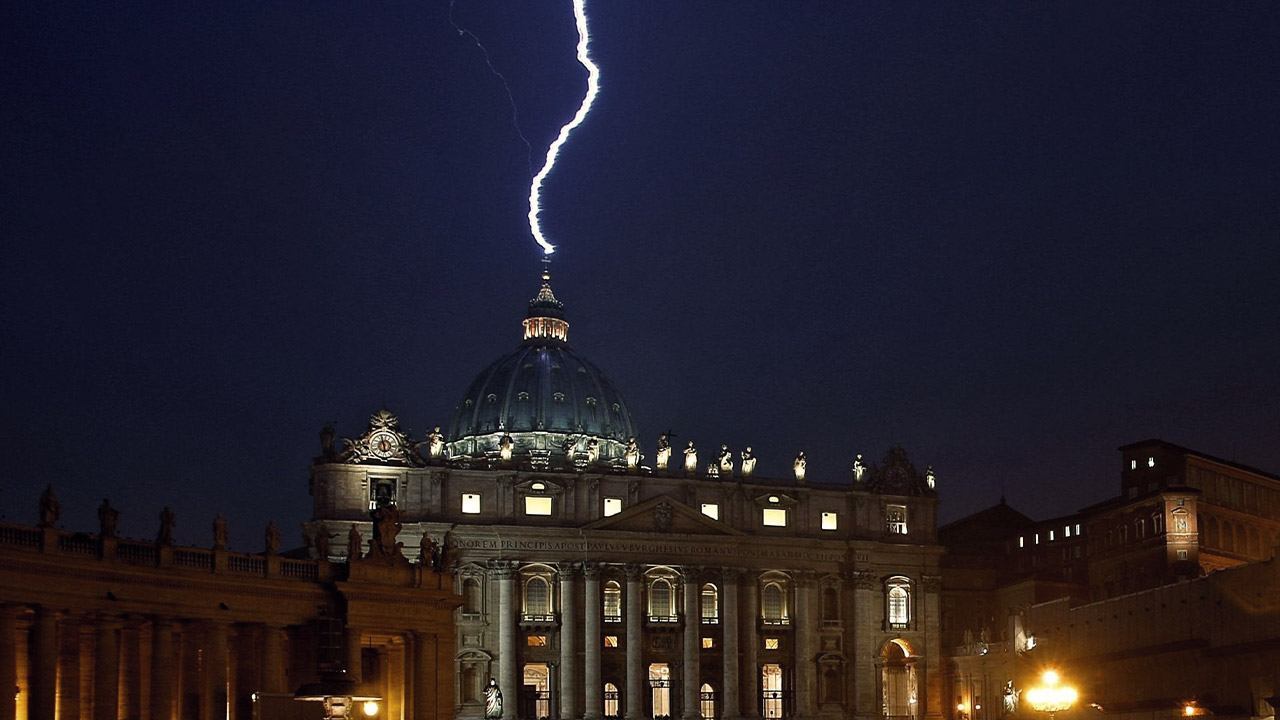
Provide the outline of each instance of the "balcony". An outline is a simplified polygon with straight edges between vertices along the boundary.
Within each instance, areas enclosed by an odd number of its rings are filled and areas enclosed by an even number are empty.
[[[554,627],[559,625],[559,618],[558,613],[523,613],[520,618],[520,626],[525,628]]]

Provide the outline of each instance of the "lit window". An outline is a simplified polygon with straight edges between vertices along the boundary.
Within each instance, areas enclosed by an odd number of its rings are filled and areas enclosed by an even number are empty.
[[[708,583],[702,586],[700,595],[701,607],[701,619],[703,624],[714,624],[718,623],[718,592],[716,588],[713,584]]]
[[[768,502],[773,503],[777,503],[780,501],[778,496],[771,496],[768,498]]]
[[[838,529],[838,518],[837,513],[831,512],[823,512],[821,515],[821,529],[826,530],[833,531]]]
[[[1137,462],[1136,459],[1131,459],[1130,464],[1130,468],[1131,470],[1135,470],[1137,466]]]
[[[780,508],[764,508],[762,511],[762,525],[772,527],[787,527],[787,510]]]
[[[619,647],[619,635],[604,635],[604,648],[615,648]]]
[[[764,650],[776,650],[780,649],[780,639],[776,637],[766,637],[764,640]]]
[[[546,647],[548,644],[548,637],[545,635],[529,635],[527,638],[527,645],[530,647]]]
[[[532,496],[525,496],[525,515],[549,516],[552,515],[552,498],[548,497]]]
[[[714,649],[714,638],[708,637],[702,637],[701,640],[701,647],[704,649]]]
[[[1025,536],[1020,536],[1018,542],[1019,548],[1024,548],[1025,546]]]
[[[1064,537],[1068,537],[1067,538],[1071,537],[1071,529],[1070,525],[1068,525],[1064,527]]]
[[[665,619],[663,620],[675,618],[674,594],[671,582],[664,578],[657,578],[651,584],[649,590],[649,613],[651,617]]]
[[[897,628],[906,628],[910,622],[911,609],[909,581],[905,578],[897,577],[889,580],[886,586],[886,599],[887,617],[890,627]]]
[[[604,683],[604,717],[609,718],[617,718],[620,714],[620,707],[619,692],[617,686],[612,683]]]
[[[1035,533],[1034,536],[1034,544],[1038,545],[1040,541],[1040,537],[1039,533]]]
[[[531,489],[538,492],[545,491],[546,487],[545,483],[540,482],[536,482],[531,484]]]
[[[907,510],[906,506],[900,505],[888,505],[885,510],[886,530],[889,534],[907,534]]]
[[[603,612],[605,622],[621,622],[622,594],[620,585],[615,581],[608,581],[603,590]]]
[[[525,615],[534,618],[543,618],[551,614],[551,586],[547,579],[541,576],[533,576],[528,579],[525,585],[524,599],[525,603]]]
[[[1155,466],[1155,460],[1153,456],[1149,456],[1147,460],[1147,466],[1150,468]]]
[[[701,512],[708,517],[719,520],[719,508],[718,504],[708,503],[703,503],[701,506]]]
[[[622,511],[622,498],[605,498],[604,503],[604,516],[607,517],[618,514]]]
[[[1076,524],[1075,527],[1075,532],[1077,536],[1081,535],[1081,528],[1080,524]]]
[[[763,587],[762,594],[762,600],[761,604],[762,616],[766,624],[784,625],[788,624],[788,616],[786,602],[786,595],[781,585],[776,582],[770,582]]]
[[[472,493],[464,493],[462,496],[462,513],[467,514],[479,514],[481,511],[481,495]]]
[[[1055,531],[1053,530],[1049,530],[1048,533],[1048,541],[1052,542],[1053,541],[1055,540]]]

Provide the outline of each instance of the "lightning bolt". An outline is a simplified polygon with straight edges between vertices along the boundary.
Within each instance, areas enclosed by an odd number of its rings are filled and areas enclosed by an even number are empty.
[[[561,128],[558,135],[548,148],[544,165],[533,178],[530,189],[528,218],[531,231],[535,240],[543,249],[544,255],[549,255],[555,251],[555,246],[549,242],[542,231],[539,221],[542,185],[553,169],[559,153],[572,131],[582,124],[590,110],[599,89],[599,69],[589,56],[589,34],[584,0],[573,0],[573,8],[579,40],[576,47],[576,59],[588,71],[587,90],[576,113],[570,121]]]
[[[486,64],[491,73],[500,80],[507,96],[511,110],[512,124],[518,137],[526,148],[526,161],[529,175],[533,176],[532,165],[532,147],[530,142],[521,130],[517,105],[509,83],[506,77],[494,64],[487,48],[475,34],[469,30],[460,26],[454,19],[456,0],[450,0],[448,19],[452,27],[458,34],[471,40],[475,46],[481,53]]]

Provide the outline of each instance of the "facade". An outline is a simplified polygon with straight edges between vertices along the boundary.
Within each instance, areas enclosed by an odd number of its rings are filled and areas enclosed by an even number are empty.
[[[848,482],[820,483],[809,477],[802,452],[786,480],[758,477],[750,447],[735,455],[723,447],[710,456],[691,442],[675,449],[663,435],[651,462],[642,457],[626,403],[602,372],[568,345],[568,322],[544,272],[542,288],[531,302],[520,347],[483,369],[461,400],[447,434],[438,427],[421,440],[410,439],[387,410],[376,414],[363,436],[338,444],[333,429],[326,429],[310,481],[315,510],[309,531],[318,535],[366,529],[369,509],[394,504],[401,513],[409,546],[442,557],[464,602],[457,615],[456,685],[451,694],[458,718],[484,718],[490,677],[504,697],[500,715],[507,720],[629,718],[937,718],[942,716],[939,548],[935,540],[936,498],[932,471],[918,472],[901,449],[891,450],[877,466],[857,461]]]
[[[1123,445],[1120,494],[1070,515],[1037,522],[1002,503],[939,529],[939,538],[948,551],[943,563],[943,625],[948,664],[949,710],[956,719],[981,720],[1018,714],[1018,697],[1046,665],[1056,665],[1079,685],[1086,703],[1107,714],[1144,719],[1203,713],[1257,719],[1274,717],[1280,665],[1280,577],[1274,557],[1280,537],[1280,477],[1158,440]]]
[[[362,559],[340,563],[279,555],[279,535],[269,528],[263,554],[232,553],[225,548],[225,523],[215,520],[212,547],[174,547],[171,538],[173,516],[162,517],[160,535],[152,542],[116,537],[116,511],[105,502],[98,512],[103,523],[97,534],[59,530],[57,501],[49,489],[42,499],[40,526],[0,525],[0,685],[14,690],[0,693],[0,720],[250,720],[254,718],[321,718],[321,703],[294,701],[295,690],[336,673],[355,682],[356,693],[381,697],[377,716],[389,719],[443,720],[452,716],[454,609],[459,602],[446,575],[382,550],[387,535],[371,538],[367,554],[358,538],[353,544]]]

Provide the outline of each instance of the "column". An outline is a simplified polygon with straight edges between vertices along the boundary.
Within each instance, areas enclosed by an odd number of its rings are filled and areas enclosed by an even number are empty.
[[[683,661],[682,684],[683,688],[682,717],[686,720],[697,720],[700,716],[700,692],[701,678],[699,661],[700,657],[700,587],[697,568],[686,568],[683,586],[684,604]]]
[[[16,707],[17,667],[16,645],[18,641],[17,619],[20,611],[19,606],[9,605],[0,605],[0,720],[16,720]]]
[[[625,570],[627,583],[625,605],[624,611],[626,615],[626,699],[625,716],[626,720],[643,720],[644,716],[643,692],[646,682],[642,662],[642,623],[644,612],[641,601],[642,568],[638,565],[627,565]]]
[[[758,606],[758,583],[754,573],[750,573],[745,577],[744,587],[745,591],[742,624],[743,636],[741,681],[744,701],[741,716],[748,720],[759,717],[760,696],[759,692],[760,670],[758,663],[758,654],[760,647],[760,640],[758,636],[759,613]]]
[[[139,618],[130,618],[120,632],[122,687],[124,695],[119,701],[124,710],[124,717],[132,720],[141,719],[143,711],[143,705],[141,696],[143,685],[142,671],[141,624]]]
[[[347,671],[347,678],[359,685],[362,681],[361,652],[361,630],[348,625],[345,632],[346,652],[345,664]]]
[[[721,703],[721,717],[725,720],[736,720],[740,715],[739,692],[739,667],[738,580],[738,569],[725,567],[722,571],[721,603],[723,673],[722,686],[720,693]]]
[[[214,621],[206,624],[204,630],[204,653],[201,676],[201,711],[200,720],[216,720],[226,717],[227,687],[228,627],[225,623]]]
[[[571,563],[562,563],[559,569],[560,585],[560,632],[559,707],[561,720],[572,720],[579,717],[581,713],[578,708],[581,690],[578,684],[577,657],[577,643],[578,627],[575,585],[579,567]]]
[[[150,684],[150,720],[173,720],[174,689],[176,685],[174,672],[176,663],[174,655],[173,634],[173,624],[170,618],[157,617],[152,620],[152,640]]]
[[[602,602],[599,572],[601,568],[595,563],[588,562],[583,564],[584,584],[584,631],[585,667],[584,720],[599,720],[603,710],[603,689],[601,675],[601,649],[603,641],[601,633]]]
[[[31,692],[29,710],[30,720],[55,720],[57,667],[58,653],[57,630],[57,613],[41,605],[35,609],[35,616],[31,638],[31,654],[29,682]]]
[[[880,627],[882,608],[878,596],[878,583],[873,573],[865,571],[852,571],[850,578],[855,591],[853,627],[857,629],[854,634],[853,673],[855,716],[863,720],[880,717],[881,711],[879,699],[880,669],[877,663],[878,654],[873,634],[860,629]]]
[[[286,692],[285,673],[286,664],[284,650],[285,628],[265,623],[262,627],[263,646],[262,647],[261,686],[264,692],[271,693],[279,693]]]
[[[515,618],[517,610],[514,594],[514,562],[498,562],[491,569],[498,581],[499,645],[499,688],[503,695],[503,717],[508,719],[517,717],[520,686],[517,681],[516,664],[516,639]]]
[[[93,689],[94,693],[93,712],[93,720],[116,720],[118,716],[119,654],[118,635],[121,623],[116,619],[109,617],[98,617],[95,624]]]
[[[64,617],[61,624],[59,658],[57,702],[57,713],[60,720],[79,720],[81,709],[81,662],[79,622],[77,618]]]
[[[438,716],[437,707],[452,706],[452,687],[441,688],[438,682],[441,659],[438,652],[438,638],[435,634],[423,632],[413,632],[412,688],[413,696],[414,720],[435,720]],[[450,657],[447,662],[453,662]],[[507,697],[504,692],[504,702]]]
[[[921,588],[924,602],[922,606],[924,611],[922,616],[915,618],[918,627],[925,632],[925,657],[920,659],[917,669],[918,686],[924,696],[921,702],[926,718],[942,718],[943,712],[942,667],[934,668],[929,662],[930,658],[941,660],[941,631],[940,618],[941,576],[927,575],[922,577]],[[983,699],[989,706],[993,706],[994,697],[984,692]]]
[[[812,600],[814,581],[811,573],[796,573],[796,608],[794,628],[794,636],[796,640],[795,657],[796,666],[795,681],[795,691],[796,695],[793,706],[799,718],[810,718],[813,713],[813,700],[816,690],[814,679],[815,656],[814,649],[813,634],[816,623],[812,610]]]

